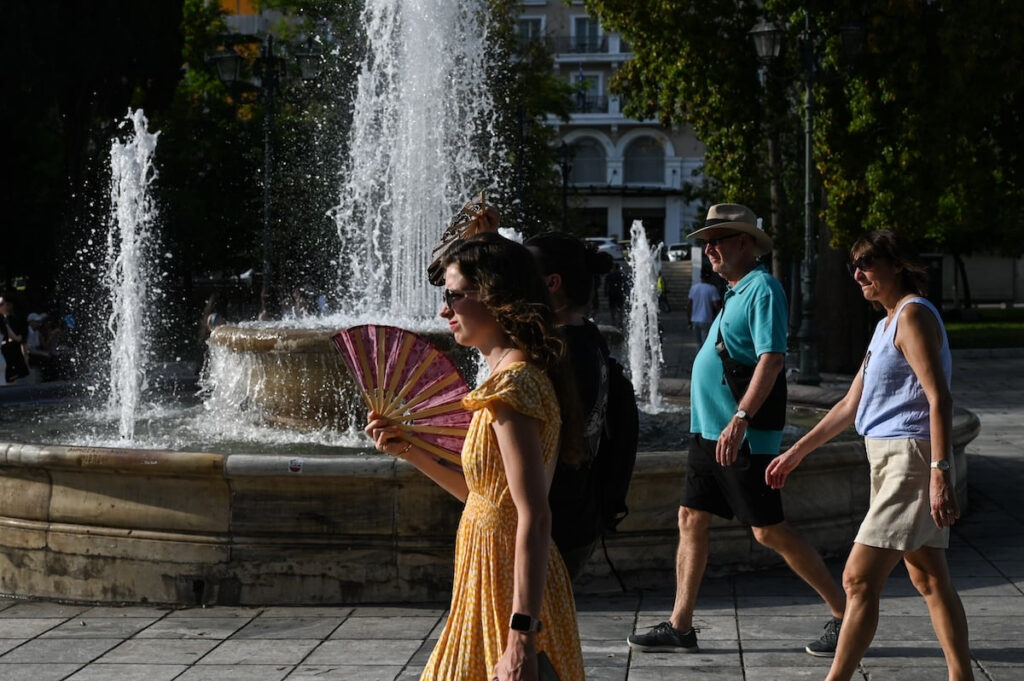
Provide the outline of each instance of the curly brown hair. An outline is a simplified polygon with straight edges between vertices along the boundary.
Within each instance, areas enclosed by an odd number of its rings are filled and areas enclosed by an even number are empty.
[[[576,466],[582,457],[582,420],[576,400],[572,368],[567,356],[566,343],[556,328],[548,291],[532,254],[523,245],[493,233],[481,233],[461,241],[443,256],[442,267],[457,264],[462,275],[478,293],[478,297],[516,347],[527,355],[530,361],[544,369],[553,383],[560,407],[562,421],[560,455],[565,463]]]

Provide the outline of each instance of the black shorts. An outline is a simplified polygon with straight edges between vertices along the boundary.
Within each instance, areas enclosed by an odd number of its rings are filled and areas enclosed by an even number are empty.
[[[781,523],[784,519],[780,492],[769,487],[765,481],[765,469],[773,457],[769,455],[751,455],[748,442],[744,441],[733,465],[726,467],[719,464],[715,459],[716,441],[704,439],[698,434],[691,434],[686,479],[680,504],[686,507],[709,512],[727,519],[735,517],[746,526],[763,527]]]

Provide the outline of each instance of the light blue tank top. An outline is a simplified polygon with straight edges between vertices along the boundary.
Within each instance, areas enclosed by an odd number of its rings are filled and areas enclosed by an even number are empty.
[[[898,308],[889,327],[885,328],[885,318],[879,321],[870,343],[863,367],[863,392],[858,408],[855,424],[857,432],[863,436],[878,439],[890,439],[909,438],[930,441],[929,407],[924,390],[906,359],[894,343],[900,315],[907,304],[914,303],[927,307],[938,319],[942,334],[941,361],[946,383],[950,385],[952,364],[948,340],[938,311],[926,298],[915,297],[907,300]]]

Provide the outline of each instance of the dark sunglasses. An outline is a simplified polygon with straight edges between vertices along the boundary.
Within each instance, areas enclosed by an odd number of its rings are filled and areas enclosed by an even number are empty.
[[[743,232],[737,232],[726,236],[710,239],[701,240],[704,246],[718,247],[720,243],[724,241],[741,235]]]
[[[466,298],[468,293],[472,293],[476,291],[455,291],[444,288],[442,292],[443,301],[449,309],[454,309],[455,303]]]
[[[855,259],[851,262],[847,263],[847,267],[851,275],[854,276],[857,269],[866,272],[871,271],[872,268],[875,261],[875,258],[869,254],[865,254]]]

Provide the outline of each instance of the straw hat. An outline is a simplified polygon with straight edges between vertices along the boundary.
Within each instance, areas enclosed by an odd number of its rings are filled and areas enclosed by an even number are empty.
[[[771,251],[773,247],[773,240],[760,226],[760,220],[751,209],[739,204],[717,204],[710,207],[704,226],[688,235],[686,238],[707,239],[707,233],[713,229],[724,228],[747,234],[753,237],[758,251],[757,255],[763,255]]]

